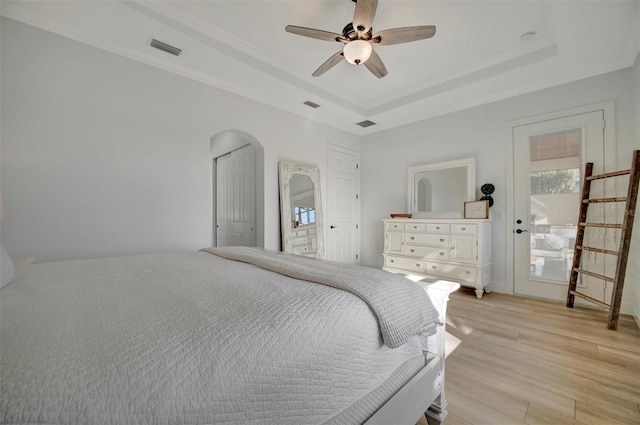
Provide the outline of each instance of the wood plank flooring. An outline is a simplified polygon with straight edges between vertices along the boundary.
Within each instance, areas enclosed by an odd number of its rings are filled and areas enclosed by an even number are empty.
[[[447,318],[446,393],[449,415],[445,421],[446,425],[512,424],[593,425],[640,424],[640,330],[631,316],[621,316],[617,331],[607,330],[607,312],[584,307],[566,308],[564,304],[496,293],[486,294],[479,301],[472,290],[463,288],[451,296]],[[417,424],[426,425],[426,421],[422,420]]]

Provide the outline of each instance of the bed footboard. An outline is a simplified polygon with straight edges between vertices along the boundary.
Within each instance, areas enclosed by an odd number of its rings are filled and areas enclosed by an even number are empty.
[[[439,314],[439,319],[443,325],[438,327],[435,337],[437,342],[437,355],[375,413],[364,425],[374,425],[401,424],[414,425],[421,415],[425,414],[430,425],[441,424],[447,415],[447,404],[444,389],[446,317],[446,311],[449,295],[460,288],[459,283],[444,281],[422,281],[416,282],[425,288]]]
[[[439,424],[443,422],[447,414],[447,401],[445,396],[444,381],[446,352],[445,348],[446,326],[446,312],[449,295],[460,288],[460,284],[455,282],[445,281],[441,280],[431,281],[424,280],[417,283],[424,286],[440,316],[439,318],[443,325],[438,327],[436,335],[437,347],[437,354],[441,361],[441,376],[442,384],[440,387],[440,392],[428,409],[425,413],[430,425]]]
[[[433,357],[427,364],[371,417],[364,425],[380,425],[399,424],[414,425],[431,401],[436,400],[440,396],[443,384],[442,363],[442,359],[438,357]]]

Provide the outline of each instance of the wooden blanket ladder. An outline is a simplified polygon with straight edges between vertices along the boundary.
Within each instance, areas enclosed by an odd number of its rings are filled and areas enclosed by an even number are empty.
[[[570,275],[569,286],[566,303],[567,307],[573,308],[575,296],[604,308],[609,311],[607,328],[613,330],[617,329],[623,289],[636,206],[637,197],[640,178],[640,150],[633,151],[631,168],[592,176],[593,163],[586,164],[578,226],[575,244],[573,262]],[[603,179],[626,175],[629,174],[629,183],[627,197],[596,198],[590,199],[591,181],[599,179]],[[617,203],[626,202],[622,224],[597,223],[587,223],[587,209],[593,203]],[[596,248],[583,245],[586,227],[611,228],[621,230],[619,247],[618,251]],[[581,269],[581,258],[584,251],[600,253],[617,256],[615,276],[610,277]],[[611,300],[608,304],[577,291],[578,274],[587,275],[613,284]]]

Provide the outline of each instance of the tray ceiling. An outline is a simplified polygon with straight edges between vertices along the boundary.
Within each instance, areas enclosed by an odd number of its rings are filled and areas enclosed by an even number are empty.
[[[354,4],[351,0],[143,1],[55,2],[3,0],[1,8],[4,16],[116,53],[357,134],[367,134],[494,101],[632,66],[640,47],[640,1],[421,1],[379,0],[373,31],[412,25],[437,25],[435,38],[399,45],[374,47],[390,72],[385,78],[377,79],[364,67],[341,63],[320,77],[311,77],[312,72],[328,58],[341,49],[341,44],[316,40],[287,33],[283,29],[289,24],[340,33],[353,16]],[[184,50],[178,58],[149,47],[152,37]],[[364,129],[354,124],[367,119],[377,124]],[[322,105],[316,110],[303,105],[306,100]]]

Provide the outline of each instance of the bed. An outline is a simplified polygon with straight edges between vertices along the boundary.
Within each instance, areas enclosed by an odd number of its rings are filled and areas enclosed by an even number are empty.
[[[364,424],[413,424],[426,410],[434,424],[446,417],[444,390],[444,314],[449,292],[457,288],[445,283],[430,285],[427,290],[400,276],[370,268],[340,264],[254,248],[230,247],[206,249],[196,252],[54,262],[30,265],[17,270],[12,282],[1,289],[0,332],[0,417],[3,424]]]

